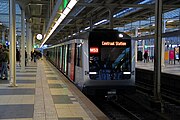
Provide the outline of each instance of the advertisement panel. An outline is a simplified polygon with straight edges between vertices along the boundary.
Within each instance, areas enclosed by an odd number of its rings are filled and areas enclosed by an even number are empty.
[[[175,55],[175,59],[178,60],[179,60],[179,47],[175,47],[177,48],[174,48]]]
[[[169,60],[173,60],[174,58],[174,50],[170,50],[169,53]]]

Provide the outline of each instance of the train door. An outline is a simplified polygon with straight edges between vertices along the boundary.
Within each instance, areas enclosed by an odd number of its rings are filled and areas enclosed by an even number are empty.
[[[71,57],[71,72],[70,76],[71,80],[75,81],[74,80],[75,72],[74,73],[75,69],[75,44],[76,43],[72,44]]]
[[[56,48],[54,46],[53,52],[53,56],[54,54],[53,59],[53,63],[55,64],[56,63],[55,59],[56,61]]]
[[[63,64],[62,60],[63,62],[62,52],[63,54],[62,50],[62,46],[60,46],[60,50],[58,51],[60,51],[59,58],[60,58],[59,62],[60,66],[60,70],[62,70],[62,62]]]
[[[64,74],[64,58],[65,60],[64,55],[64,50],[65,46],[63,44],[62,49],[62,69],[61,69]]]
[[[57,65],[58,58],[58,47],[55,47],[55,65],[57,68],[58,64]]]
[[[50,55],[49,53],[50,57],[50,61],[53,61],[53,48],[50,49]]]
[[[83,80],[88,80],[89,78],[89,57],[88,44],[88,40],[83,40],[83,46],[82,50],[83,48],[82,52],[83,50],[82,56],[82,58],[83,62],[82,60],[83,64]]]
[[[59,67],[59,63],[58,65],[59,58],[59,54],[58,56],[59,52],[59,47],[56,47],[56,65],[58,69]]]
[[[59,57],[60,52],[59,49],[60,47],[58,45],[57,50],[57,64],[58,70],[60,66],[59,62],[60,56]]]
[[[79,43],[75,44],[75,56],[76,54],[75,59],[75,85],[76,83],[78,87],[82,87],[83,83],[83,78],[82,80],[83,74],[82,70],[83,72],[82,67],[83,67],[82,62],[82,43]]]
[[[69,45],[66,45],[66,51],[65,55],[66,53],[65,57],[65,61],[66,59],[65,64],[65,74],[68,75],[68,68],[69,70],[68,65],[68,53],[69,55],[68,51],[69,53],[68,48]]]
[[[67,69],[68,67],[67,71],[67,75],[69,79],[70,78],[70,74],[71,62],[71,52],[72,48],[70,47],[73,45],[69,44],[68,47],[67,61],[67,66],[68,64]]]
[[[54,47],[54,61],[53,61],[56,66],[56,47]]]
[[[74,61],[75,48],[75,44],[70,44],[68,47],[68,59],[67,57],[68,61],[68,76],[70,79],[70,80],[74,81],[74,66],[75,64],[74,63],[75,59]]]
[[[66,74],[67,74],[67,45],[64,45],[63,48],[63,67],[62,71]]]
[[[54,47],[54,52],[53,50],[54,54],[54,58],[53,62],[56,66],[56,47]]]

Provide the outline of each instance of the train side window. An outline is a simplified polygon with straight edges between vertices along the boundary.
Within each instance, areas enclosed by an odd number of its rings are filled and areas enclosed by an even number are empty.
[[[80,44],[76,44],[76,66],[82,67],[82,45]]]

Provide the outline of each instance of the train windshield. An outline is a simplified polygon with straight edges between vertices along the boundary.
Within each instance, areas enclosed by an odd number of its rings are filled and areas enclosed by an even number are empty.
[[[90,79],[95,80],[118,80],[129,79],[131,70],[131,54],[130,49],[132,48],[125,46],[126,47],[112,46],[102,46],[99,48],[93,48],[90,52],[90,62],[89,66],[90,70],[89,73]],[[95,51],[93,51],[94,53],[92,55],[91,53],[93,49]],[[95,52],[97,54],[94,54]]]

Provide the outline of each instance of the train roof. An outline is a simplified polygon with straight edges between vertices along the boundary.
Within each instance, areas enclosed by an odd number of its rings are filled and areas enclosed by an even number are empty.
[[[93,36],[97,35],[98,37],[98,34],[108,34],[109,32],[109,34],[113,32],[119,34],[123,35],[123,39],[131,39],[131,37],[125,33],[123,32],[119,32],[118,30],[110,29],[94,29],[91,31],[84,32],[82,33],[77,34],[79,35],[74,36],[71,38],[66,39],[66,41],[74,39],[88,39],[89,36],[93,35]]]
[[[102,36],[105,37],[110,38],[108,37],[113,37],[117,36],[116,37],[120,35],[121,34],[122,39],[126,39],[131,40],[131,37],[125,33],[123,32],[119,32],[118,30],[110,29],[94,29],[91,31],[83,32],[69,38],[65,39],[59,43],[58,44],[59,44],[64,43],[70,41],[74,39],[82,39],[87,40],[91,38],[91,39],[96,38],[102,38]],[[55,46],[57,45],[56,43],[56,45],[55,44],[51,46]],[[112,33],[114,34],[111,34]]]
[[[110,29],[93,29],[93,30],[89,32],[89,38],[93,38],[95,35],[97,38],[104,37],[108,37],[106,38],[111,37],[121,37],[123,39],[131,39],[131,37],[125,33],[123,32],[119,32],[118,30]]]

